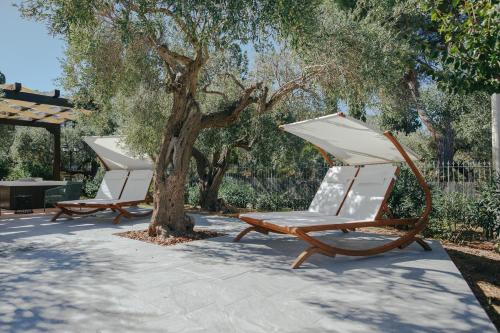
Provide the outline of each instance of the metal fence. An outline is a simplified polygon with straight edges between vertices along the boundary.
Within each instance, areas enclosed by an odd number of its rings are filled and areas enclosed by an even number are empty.
[[[439,162],[421,163],[420,167],[427,180],[430,184],[447,192],[461,192],[468,195],[473,195],[478,184],[491,179],[493,172],[493,168],[491,162],[485,161],[468,161],[466,162],[438,163]]]
[[[318,165],[313,167],[289,168],[282,170],[270,169],[259,169],[237,166],[231,167],[225,175],[225,183],[231,183],[240,188],[246,188],[257,196],[252,205],[261,208],[287,207],[293,209],[306,209],[311,201],[328,168],[328,165]],[[446,192],[460,192],[467,195],[474,195],[476,187],[482,182],[492,178],[493,172],[491,162],[475,162],[456,162],[443,164],[436,162],[419,163],[418,167],[431,186],[437,187]]]

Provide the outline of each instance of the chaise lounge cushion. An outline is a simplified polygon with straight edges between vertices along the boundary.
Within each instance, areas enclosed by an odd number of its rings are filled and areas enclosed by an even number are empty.
[[[377,216],[382,207],[384,199],[390,190],[390,184],[395,177],[398,169],[396,166],[384,164],[385,165],[373,165],[362,167],[352,185],[338,216],[305,211],[255,213],[240,214],[240,218],[248,217],[283,227],[305,227],[315,225],[339,224],[366,221],[373,221]]]

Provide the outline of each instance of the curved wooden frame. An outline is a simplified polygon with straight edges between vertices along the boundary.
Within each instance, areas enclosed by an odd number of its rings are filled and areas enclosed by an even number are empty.
[[[62,215],[67,215],[71,219],[73,215],[90,215],[100,211],[110,209],[114,212],[118,212],[118,214],[113,220],[113,224],[118,224],[123,216],[128,219],[138,217],[144,217],[152,214],[152,209],[144,213],[134,213],[126,210],[125,207],[129,207],[136,206],[141,203],[145,202],[145,200],[140,200],[138,201],[132,201],[112,203],[101,204],[97,203],[91,203],[87,204],[83,203],[68,203],[64,204],[60,203],[56,203],[55,206],[60,210],[53,217],[50,221],[55,221]],[[91,208],[91,210],[85,210],[85,211],[70,209],[72,208]]]
[[[233,241],[237,242],[244,236],[251,231],[257,231],[266,234],[270,232],[293,235],[306,242],[312,246],[301,253],[292,264],[292,268],[298,268],[309,257],[313,254],[318,253],[333,257],[337,254],[353,256],[365,256],[374,255],[386,252],[396,248],[403,248],[416,241],[420,245],[427,251],[431,250],[430,246],[423,240],[416,236],[427,226],[432,206],[432,199],[430,190],[424,178],[414,163],[404,149],[391,132],[388,131],[383,133],[394,145],[414,174],[425,195],[425,208],[419,218],[401,219],[382,219],[378,216],[372,221],[354,221],[347,223],[343,223],[324,225],[317,225],[302,227],[289,227],[279,226],[262,220],[245,217],[239,218],[252,226],[242,231]],[[349,249],[330,245],[317,239],[308,234],[309,232],[352,229],[361,227],[378,226],[388,226],[390,225],[407,225],[411,227],[406,234],[394,240],[379,246],[365,249]],[[330,163],[329,159],[324,158]]]

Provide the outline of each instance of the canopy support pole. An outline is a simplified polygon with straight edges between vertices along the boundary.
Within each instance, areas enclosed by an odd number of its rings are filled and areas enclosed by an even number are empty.
[[[314,147],[319,151],[321,155],[329,166],[331,167],[333,166],[333,162],[330,158],[326,152],[326,151],[321,148],[317,146]]]

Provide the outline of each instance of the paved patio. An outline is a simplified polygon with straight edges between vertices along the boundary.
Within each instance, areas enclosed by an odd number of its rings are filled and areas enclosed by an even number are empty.
[[[197,226],[224,231],[227,236],[189,243],[168,248],[114,236],[117,231],[146,228],[147,220],[126,221],[118,226],[112,225],[110,213],[73,221],[49,222],[47,217],[32,217],[0,220],[0,332],[284,332],[497,332],[468,286],[439,243],[433,242],[433,252],[424,252],[417,246],[371,258],[338,257],[334,259],[316,255],[299,270],[289,270],[290,262],[307,246],[293,238],[252,234],[239,243],[231,243],[232,237],[245,226],[235,219],[197,216]],[[323,237],[338,242],[345,242],[357,238],[357,244],[382,242],[385,236],[356,233],[332,233]]]

